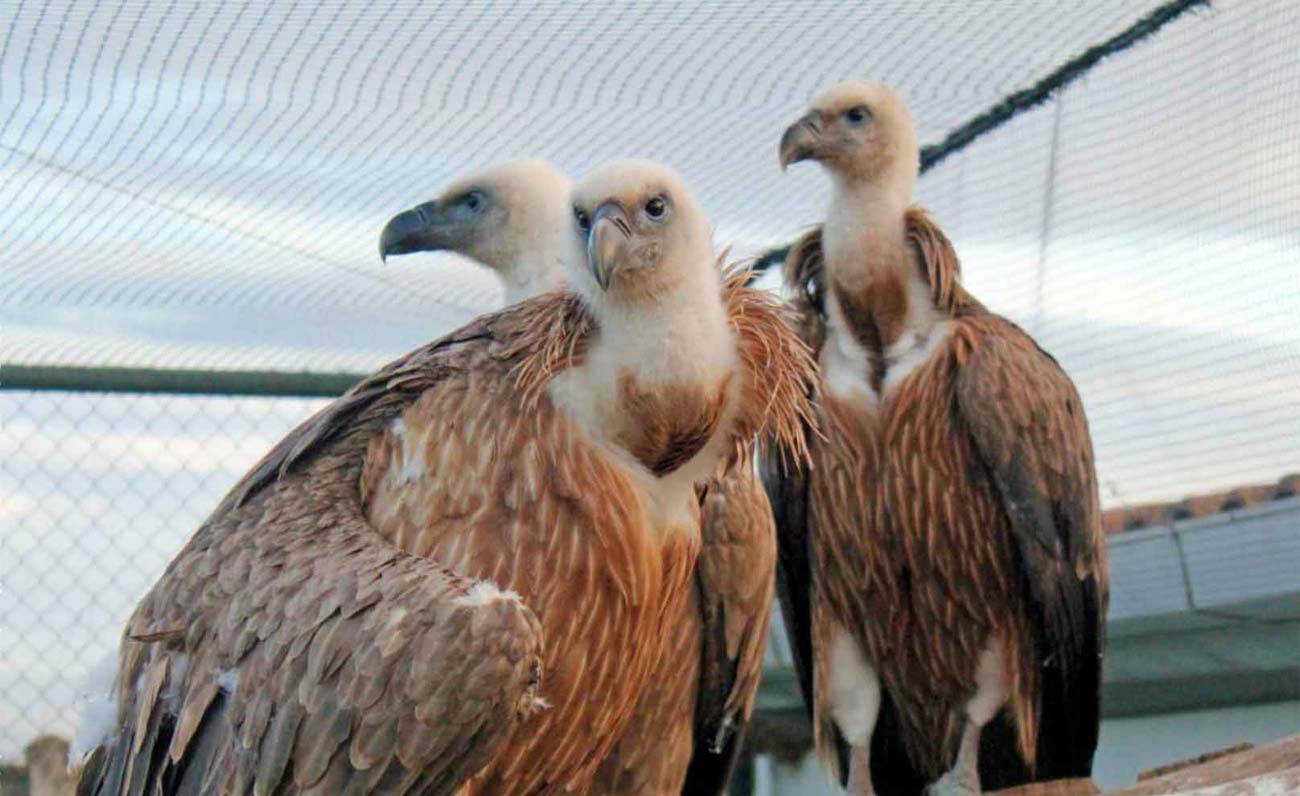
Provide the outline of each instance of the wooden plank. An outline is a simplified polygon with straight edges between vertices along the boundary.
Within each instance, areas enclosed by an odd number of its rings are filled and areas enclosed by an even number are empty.
[[[1293,768],[1285,771],[1269,773],[1246,779],[1241,779],[1191,790],[1180,790],[1166,796],[1296,796],[1300,791],[1300,768]]]
[[[1087,778],[1080,778],[1033,783],[988,793],[986,796],[1097,796],[1099,790],[1092,780]]]
[[[1272,743],[1222,755],[1211,753],[1173,767],[1162,767],[1158,776],[1144,778],[1135,786],[1118,791],[1107,796],[1162,796],[1195,792],[1227,784],[1241,782],[1276,773],[1279,777],[1292,776],[1286,772],[1300,772],[1300,734],[1288,736]],[[1295,790],[1282,793],[1300,793],[1300,785]]]

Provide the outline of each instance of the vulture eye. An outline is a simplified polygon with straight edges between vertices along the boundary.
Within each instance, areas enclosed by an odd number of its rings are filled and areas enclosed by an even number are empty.
[[[872,115],[870,109],[866,106],[857,106],[850,109],[844,113],[844,117],[853,125],[860,125],[870,119]]]
[[[667,204],[663,197],[657,196],[648,201],[645,206],[645,211],[650,218],[656,220],[660,220],[667,214]]]
[[[584,232],[588,231],[590,226],[590,219],[587,213],[579,207],[575,206],[573,209],[575,220],[579,229]]]
[[[811,307],[816,311],[818,315],[824,317],[825,313],[822,296],[822,290],[819,282],[816,277],[809,277],[805,282],[803,286],[805,297]]]
[[[462,201],[468,210],[472,212],[478,212],[484,204],[483,197],[481,193],[477,191],[472,191],[464,195]]]

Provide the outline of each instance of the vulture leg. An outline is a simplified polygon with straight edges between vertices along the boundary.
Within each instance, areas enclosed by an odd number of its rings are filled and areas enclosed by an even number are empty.
[[[983,727],[968,719],[964,728],[956,762],[952,769],[926,789],[926,796],[980,796],[981,788],[978,767],[979,740]]]
[[[839,732],[850,747],[848,792],[849,796],[874,796],[870,765],[870,747],[881,701],[880,682],[875,670],[867,661],[860,644],[841,626],[834,627],[827,665],[830,711]]]
[[[851,755],[849,765],[849,776],[847,788],[847,796],[874,796],[874,792],[870,768],[870,745],[851,747]]]
[[[980,796],[981,786],[978,765],[980,738],[984,726],[1000,712],[1008,699],[1009,689],[1001,651],[1003,647],[998,636],[991,636],[978,657],[975,674],[975,693],[965,706],[965,722],[956,761],[952,769],[926,789],[926,796]]]

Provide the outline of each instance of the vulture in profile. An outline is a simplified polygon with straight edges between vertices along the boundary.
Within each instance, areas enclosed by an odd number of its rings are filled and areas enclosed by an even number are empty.
[[[588,254],[570,259],[572,293],[556,292],[484,317],[380,369],[291,433],[240,481],[167,568],[128,622],[115,681],[118,720],[85,761],[81,794],[421,794],[425,796],[541,796],[587,792],[596,770],[630,718],[687,600],[699,542],[698,483],[743,454],[754,435],[770,434],[801,451],[812,362],[770,298],[721,277],[713,259],[710,224],[681,178],[661,165],[634,160],[601,167],[575,188],[570,244]]]
[[[1016,325],[989,311],[962,287],[954,248],[929,217],[911,204],[919,153],[908,111],[890,88],[846,82],[822,92],[780,141],[780,164],[817,160],[831,176],[832,196],[825,222],[794,243],[784,264],[803,334],[820,362],[817,403],[823,436],[811,440],[811,466],[786,472],[766,466],[763,475],[777,516],[781,602],[820,753],[853,794],[974,794],[1023,782],[1089,776],[1097,738],[1107,587],[1107,569],[1091,443],[1080,397],[1059,364]]]
[[[725,792],[757,694],[773,601],[776,543],[772,511],[747,455],[741,461],[713,477],[700,490],[702,541],[693,584],[666,648],[622,736],[598,769],[589,796],[715,796]],[[568,258],[584,256],[570,245],[573,220],[569,178],[547,162],[522,158],[502,164],[453,183],[435,199],[391,218],[381,234],[380,256],[447,249],[464,255],[492,269],[504,285],[507,302],[522,301],[563,285]]]

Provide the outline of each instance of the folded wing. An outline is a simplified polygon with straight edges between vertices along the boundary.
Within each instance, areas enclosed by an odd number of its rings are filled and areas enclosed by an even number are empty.
[[[136,610],[123,641],[117,683],[119,714],[114,733],[89,755],[79,787],[80,794],[451,794],[480,768],[536,705],[542,643],[539,621],[516,595],[458,576],[429,560],[403,553],[374,531],[361,514],[360,475],[368,439],[425,390],[437,390],[443,377],[492,355],[491,318],[407,356],[365,381],[293,432],[245,478],[193,537]]]

